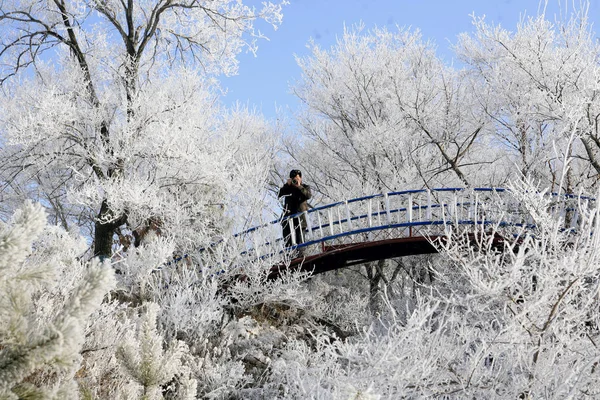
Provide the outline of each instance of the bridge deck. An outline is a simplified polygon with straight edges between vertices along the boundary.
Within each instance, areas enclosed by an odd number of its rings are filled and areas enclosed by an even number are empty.
[[[287,269],[305,271],[309,271],[315,274],[321,273],[336,269],[358,264],[385,259],[412,255],[436,253],[437,250],[426,237],[411,237],[409,238],[400,238],[388,239],[371,242],[364,242],[335,246],[326,246],[323,252],[318,254],[304,257],[299,257],[292,259],[289,265],[282,264],[272,267],[272,277],[275,277]]]
[[[271,267],[270,279],[275,279],[283,272],[287,270],[309,272],[316,274],[369,262],[406,256],[438,253],[438,248],[433,244],[437,241],[443,241],[445,237],[439,236],[396,238],[375,241],[329,246],[324,246],[323,252],[313,255],[295,258],[288,264],[281,264]],[[496,233],[493,242],[493,247],[500,249],[504,246],[506,239]],[[477,242],[475,234],[467,234],[468,239],[473,245]]]

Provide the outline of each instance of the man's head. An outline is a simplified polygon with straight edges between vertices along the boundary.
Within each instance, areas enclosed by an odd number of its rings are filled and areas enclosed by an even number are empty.
[[[289,175],[291,180],[294,185],[297,185],[302,183],[302,172],[299,170],[295,169],[291,171],[290,170],[290,175]]]

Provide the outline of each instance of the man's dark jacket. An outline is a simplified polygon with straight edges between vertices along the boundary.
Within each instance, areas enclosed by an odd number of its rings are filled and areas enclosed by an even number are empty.
[[[280,189],[278,197],[285,196],[285,205],[284,216],[288,216],[300,212],[307,211],[308,207],[307,200],[312,197],[310,186],[305,184],[301,184],[302,188],[299,188],[293,185],[288,185],[287,183]],[[304,225],[305,221],[303,221]]]

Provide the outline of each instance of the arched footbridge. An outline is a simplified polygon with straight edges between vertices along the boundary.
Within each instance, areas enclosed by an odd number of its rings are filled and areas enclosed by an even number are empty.
[[[505,227],[508,234],[515,234],[533,226],[533,220],[530,214],[509,190],[501,188],[439,188],[435,189],[410,190],[378,194],[332,203],[240,232],[234,236],[245,248],[240,251],[246,257],[269,259],[276,253],[287,255],[288,259],[271,267],[271,276],[278,276],[281,271],[287,269],[310,271],[318,273],[372,261],[410,255],[428,254],[438,252],[431,239],[444,236],[449,228],[490,226],[495,225]],[[562,218],[566,228],[577,228],[580,209],[587,209],[595,205],[595,199],[584,196],[550,193],[545,195],[548,200],[548,211],[558,218]],[[306,227],[297,238],[293,225],[299,217],[306,219]],[[291,236],[287,241],[282,238],[282,223],[291,224]],[[209,268],[213,274],[222,268]]]

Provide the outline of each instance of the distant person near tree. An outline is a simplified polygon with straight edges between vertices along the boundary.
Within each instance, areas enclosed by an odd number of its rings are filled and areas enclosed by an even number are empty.
[[[312,197],[310,187],[302,182],[302,171],[295,169],[289,173],[289,178],[280,190],[278,197],[284,197],[284,218],[308,210],[307,200]],[[287,220],[283,221],[283,235],[286,243],[286,247],[290,247],[294,244],[292,240],[292,226],[295,239],[296,246],[304,242],[304,232],[306,229],[306,221],[303,215]]]

